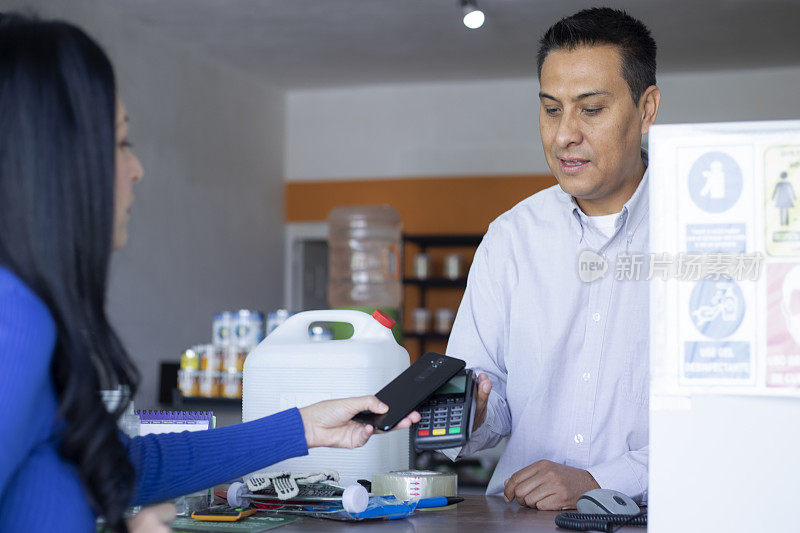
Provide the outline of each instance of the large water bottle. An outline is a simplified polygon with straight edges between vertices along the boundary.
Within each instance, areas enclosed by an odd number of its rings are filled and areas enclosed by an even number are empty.
[[[361,310],[371,314],[374,309],[380,309],[394,318],[398,324],[394,330],[396,338],[400,339],[399,310],[401,299],[400,263],[401,223],[399,215],[391,206],[386,205],[339,206],[330,212],[328,219],[329,272],[328,303],[333,308]]]

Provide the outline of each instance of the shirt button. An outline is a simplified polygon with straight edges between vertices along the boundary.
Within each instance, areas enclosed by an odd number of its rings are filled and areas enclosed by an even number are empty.
[[[591,379],[591,375],[589,372],[585,372],[584,374],[583,372],[582,379],[586,382],[587,382]]]
[[[582,434],[577,434],[574,436],[574,440],[576,444],[581,444],[584,440],[584,438]]]
[[[595,322],[599,322],[601,317],[599,313],[594,313],[592,316],[592,317]]]

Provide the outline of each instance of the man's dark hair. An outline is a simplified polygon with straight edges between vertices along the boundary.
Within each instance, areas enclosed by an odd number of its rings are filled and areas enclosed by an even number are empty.
[[[540,80],[543,64],[550,51],[561,49],[572,50],[581,46],[614,45],[619,49],[621,60],[621,73],[628,85],[632,97],[637,106],[641,96],[648,87],[656,84],[656,43],[649,30],[643,23],[629,15],[625,11],[609,8],[593,8],[584,10],[562,19],[548,29],[541,40],[537,58],[537,69]]]

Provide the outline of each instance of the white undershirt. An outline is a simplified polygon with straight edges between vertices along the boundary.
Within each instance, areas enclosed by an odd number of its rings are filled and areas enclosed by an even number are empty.
[[[609,239],[615,233],[615,222],[620,213],[614,213],[614,214],[595,216],[590,216],[588,217],[596,228]]]

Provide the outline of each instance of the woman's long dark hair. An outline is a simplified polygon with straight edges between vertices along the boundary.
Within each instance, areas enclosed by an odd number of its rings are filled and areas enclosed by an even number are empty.
[[[51,369],[59,400],[60,454],[76,464],[92,507],[116,531],[126,531],[123,514],[131,499],[135,474],[118,435],[117,420],[126,407],[124,401],[112,412],[107,411],[99,396],[99,389],[122,386],[134,394],[139,376],[106,318],[105,299],[113,232],[116,94],[113,68],[101,48],[82,31],[68,23],[44,21],[22,16],[0,14],[0,264],[15,273],[46,303],[57,325],[57,341]]]

